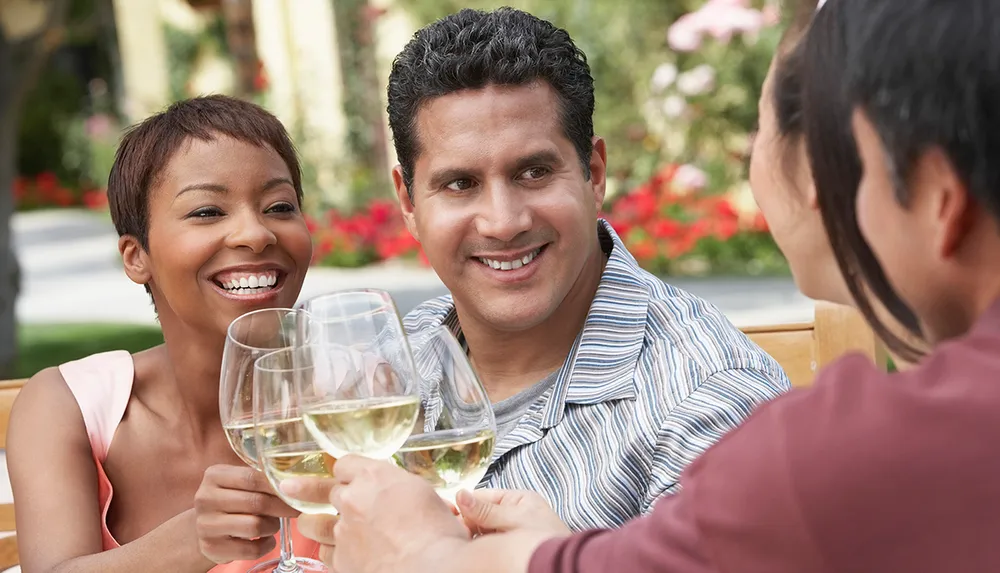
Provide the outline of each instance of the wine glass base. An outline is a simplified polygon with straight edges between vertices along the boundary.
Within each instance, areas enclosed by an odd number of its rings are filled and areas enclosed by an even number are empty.
[[[294,573],[330,573],[329,568],[320,561],[313,559],[301,557],[296,557],[295,561],[297,568]],[[279,571],[278,566],[280,562],[277,558],[276,559],[261,563],[246,572],[249,573],[272,573]]]

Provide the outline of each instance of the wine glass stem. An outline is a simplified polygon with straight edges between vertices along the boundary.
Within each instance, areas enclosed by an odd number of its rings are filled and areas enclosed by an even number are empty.
[[[291,535],[289,534],[290,518],[281,518],[279,524],[280,556],[280,561],[274,573],[298,573],[301,571],[295,561],[292,545]]]

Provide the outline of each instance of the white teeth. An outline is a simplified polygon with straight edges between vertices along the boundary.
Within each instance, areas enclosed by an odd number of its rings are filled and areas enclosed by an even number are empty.
[[[242,277],[220,281],[221,286],[228,291],[234,294],[253,294],[269,290],[277,283],[277,272],[268,272],[270,273],[255,275],[249,274]]]
[[[479,259],[481,263],[496,270],[501,270],[505,271],[518,269],[532,262],[539,253],[541,249],[537,249],[521,258],[510,261],[499,261],[481,257]]]

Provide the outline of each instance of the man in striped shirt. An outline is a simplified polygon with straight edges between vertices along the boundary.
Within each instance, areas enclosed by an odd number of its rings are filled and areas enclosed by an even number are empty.
[[[492,465],[481,486],[533,490],[545,497],[570,529],[618,526],[650,510],[658,497],[675,491],[683,468],[747,416],[755,406],[782,393],[790,384],[777,363],[752,343],[711,304],[664,283],[640,268],[609,224],[598,217],[607,185],[605,141],[593,135],[593,83],[585,57],[564,31],[521,11],[502,9],[487,13],[465,10],[421,29],[397,57],[389,79],[389,117],[399,162],[392,175],[408,228],[422,244],[430,262],[452,295],[425,302],[404,319],[410,333],[446,324],[461,340],[494,405],[500,431]]]

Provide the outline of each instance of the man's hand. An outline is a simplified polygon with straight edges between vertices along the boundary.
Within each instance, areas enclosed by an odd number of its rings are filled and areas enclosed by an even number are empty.
[[[323,501],[324,492],[340,513],[339,519],[326,516],[301,516],[298,523],[301,534],[323,544],[322,558],[337,571],[354,573],[435,572],[441,569],[442,563],[461,546],[468,543],[468,532],[449,507],[426,481],[386,462],[355,456],[347,456],[338,460],[335,480],[286,480],[281,486],[285,492],[299,499]]]
[[[546,500],[536,493],[528,491],[496,490],[485,489],[473,491],[461,491],[457,498],[458,507],[469,530],[475,534],[485,534],[518,530],[529,530],[550,533],[556,536],[567,535],[571,532],[550,507]]]

